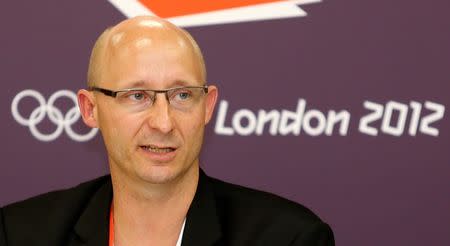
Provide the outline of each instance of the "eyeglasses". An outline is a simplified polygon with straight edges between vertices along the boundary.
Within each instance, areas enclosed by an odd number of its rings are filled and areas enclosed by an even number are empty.
[[[190,86],[176,87],[162,90],[140,89],[129,89],[114,91],[97,87],[89,87],[88,90],[100,92],[107,96],[115,98],[119,104],[132,111],[142,111],[153,105],[156,99],[156,95],[159,93],[164,93],[167,101],[168,101],[170,106],[176,109],[184,111],[191,109],[199,102],[202,97],[208,93],[208,85],[202,86]]]

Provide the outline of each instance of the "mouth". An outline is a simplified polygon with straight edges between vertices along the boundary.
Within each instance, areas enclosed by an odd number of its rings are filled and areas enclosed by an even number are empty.
[[[164,154],[173,152],[177,149],[176,148],[170,147],[161,147],[153,145],[142,145],[139,147],[146,151],[157,154]]]
[[[139,146],[144,156],[155,163],[166,163],[170,162],[174,160],[176,156],[177,149],[176,147],[160,145],[155,145],[151,144],[149,145],[141,145]]]

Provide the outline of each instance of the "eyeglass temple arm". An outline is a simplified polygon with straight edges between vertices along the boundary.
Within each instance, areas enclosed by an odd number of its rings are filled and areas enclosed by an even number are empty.
[[[103,93],[105,95],[110,96],[115,98],[117,94],[117,92],[101,88],[95,87],[89,87],[88,89],[92,91],[97,91]]]

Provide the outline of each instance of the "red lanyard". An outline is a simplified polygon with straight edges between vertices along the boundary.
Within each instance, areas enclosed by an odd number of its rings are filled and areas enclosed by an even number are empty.
[[[114,212],[113,205],[111,205],[109,222],[109,246],[114,246]]]

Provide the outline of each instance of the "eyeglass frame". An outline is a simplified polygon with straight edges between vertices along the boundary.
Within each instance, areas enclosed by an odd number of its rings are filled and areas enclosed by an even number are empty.
[[[207,94],[208,92],[208,85],[204,85],[202,86],[182,86],[159,90],[149,89],[138,88],[134,88],[119,90],[116,91],[103,88],[99,87],[91,86],[86,89],[89,91],[95,91],[103,93],[105,95],[110,96],[116,98],[118,93],[124,92],[137,91],[151,91],[156,93],[156,94],[160,93],[164,93],[166,94],[166,98],[168,97],[167,92],[170,91],[178,89],[182,89],[187,88],[185,89],[194,88],[204,89],[204,93]]]
[[[95,91],[100,92],[105,95],[110,97],[117,98],[117,94],[120,93],[125,92],[142,91],[147,92],[145,91],[150,91],[155,93],[155,97],[152,100],[152,104],[154,103],[156,99],[156,95],[160,93],[164,93],[167,101],[170,105],[170,102],[168,92],[171,91],[179,89],[184,89],[195,88],[202,89],[206,96],[208,92],[208,85],[204,85],[202,86],[182,86],[165,89],[158,90],[148,89],[134,88],[119,90],[115,91],[99,87],[91,86],[87,87],[88,91]]]

